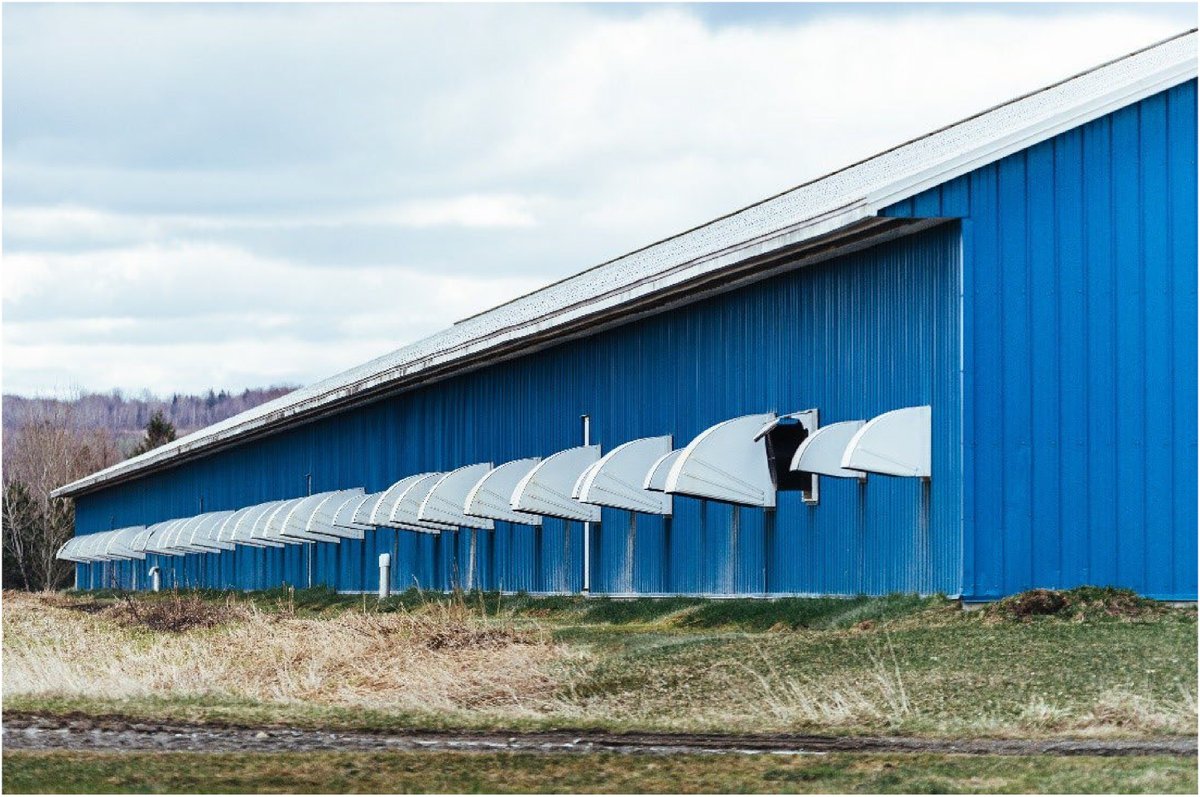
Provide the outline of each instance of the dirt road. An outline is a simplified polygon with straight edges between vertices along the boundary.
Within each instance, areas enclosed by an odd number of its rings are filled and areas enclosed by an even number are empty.
[[[116,717],[50,717],[6,712],[3,718],[3,746],[10,750],[184,751],[203,752],[298,752],[320,750],[406,751],[417,750],[493,752],[497,751],[563,753],[612,752],[648,755],[691,753],[783,754],[818,754],[830,752],[910,752],[1009,755],[1091,755],[1108,756],[1161,755],[1196,756],[1197,738],[1167,738],[1144,740],[1033,740],[999,739],[954,740],[895,737],[827,737],[792,735],[748,735],[569,732],[504,733],[500,732],[337,732],[298,728],[268,727],[264,728],[133,721]]]

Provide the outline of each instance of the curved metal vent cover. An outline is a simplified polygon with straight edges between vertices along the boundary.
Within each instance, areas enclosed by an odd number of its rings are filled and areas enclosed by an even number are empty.
[[[275,541],[262,540],[255,532],[257,527],[266,520],[269,515],[280,507],[286,501],[273,501],[257,505],[240,518],[233,532],[235,543],[257,547],[283,547],[283,544]]]
[[[680,448],[671,451],[657,459],[647,470],[643,484],[644,489],[652,491],[665,492],[665,488],[667,476],[676,461],[684,453],[684,448]]]
[[[646,489],[645,484],[649,470],[671,452],[672,439],[669,435],[639,439],[620,445],[598,460],[596,464],[587,469],[581,478],[577,498],[585,503],[659,515],[671,515],[673,502],[670,495]]]
[[[328,491],[309,496],[293,506],[284,518],[279,534],[282,539],[303,542],[340,542],[341,536],[336,534],[327,520],[321,521],[322,509],[332,502],[338,504],[351,497],[362,495],[362,488],[356,488],[349,490]]]
[[[768,465],[765,438],[755,436],[776,417],[772,412],[742,416],[719,423],[702,432],[685,447],[668,472],[664,486],[665,492],[738,504],[762,507],[775,507],[775,488]]]
[[[436,484],[445,474],[441,472],[430,472],[405,480],[408,484],[390,508],[390,513],[382,520],[382,525],[427,533],[437,533],[457,528],[447,524],[422,521],[418,514],[422,503]],[[376,517],[380,517],[380,510],[385,508],[382,501],[376,512]]]
[[[820,427],[801,443],[790,463],[790,470],[843,478],[866,478],[866,472],[842,468],[841,463],[847,446],[856,433],[866,424],[864,420],[852,420],[839,422]]]
[[[601,509],[597,506],[582,503],[571,497],[574,487],[585,470],[600,458],[600,445],[589,445],[559,451],[543,460],[530,470],[519,482],[512,493],[511,508],[518,511],[571,520],[597,523],[601,518]]]
[[[341,539],[364,539],[364,530],[360,528],[340,525],[337,521],[342,516],[348,521],[352,518],[353,512],[367,497],[362,488],[355,488],[330,495],[314,510],[308,522],[306,530],[327,535]]]
[[[538,526],[542,524],[542,516],[516,511],[511,507],[511,499],[514,491],[523,478],[540,462],[540,458],[526,458],[503,463],[485,474],[468,492],[464,502],[463,510],[466,515],[521,524]]]
[[[466,514],[464,510],[468,495],[478,482],[493,469],[492,463],[479,463],[458,468],[445,474],[433,486],[419,507],[418,518],[424,522],[439,523],[458,528],[467,528],[489,530],[494,529],[494,521],[489,518],[483,518]]]
[[[882,414],[867,422],[848,443],[841,462],[843,468],[887,475],[926,478],[931,477],[931,406],[926,405],[899,409]]]

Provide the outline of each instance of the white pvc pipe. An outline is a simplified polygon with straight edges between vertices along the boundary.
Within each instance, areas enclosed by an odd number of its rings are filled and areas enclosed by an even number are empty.
[[[378,596],[380,600],[385,599],[390,595],[390,563],[391,557],[389,553],[381,553],[378,560],[379,568],[379,583]]]
[[[474,589],[475,583],[475,576],[477,553],[477,542],[478,530],[473,528],[470,531],[470,537],[468,567],[466,588],[468,592]]]
[[[151,579],[151,590],[156,593],[161,591],[162,583],[162,577],[161,570],[157,565],[150,568],[149,572]]]

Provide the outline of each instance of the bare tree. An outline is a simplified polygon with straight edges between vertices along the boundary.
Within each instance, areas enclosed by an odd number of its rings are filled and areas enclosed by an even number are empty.
[[[91,393],[78,389],[68,398],[31,398],[3,395],[3,492],[2,501],[3,581],[7,587],[56,588],[70,578],[71,566],[54,558],[58,548],[71,536],[75,517],[70,500],[49,498],[53,489],[118,461],[137,446],[149,419],[157,417],[154,444],[173,438],[175,425],[183,434],[199,425],[207,425],[289,392],[290,388],[247,389],[240,394],[209,390],[204,396],[175,395],[163,401],[144,391],[140,398],[127,397],[119,390],[107,394]]]
[[[4,567],[6,577],[20,577],[26,589],[57,588],[68,580],[71,566],[54,558],[57,551],[73,534],[74,512],[70,499],[49,497],[53,490],[76,479],[120,461],[121,455],[107,429],[80,429],[70,406],[62,403],[47,403],[30,412],[19,425],[5,433],[3,452],[4,488],[2,522]]]

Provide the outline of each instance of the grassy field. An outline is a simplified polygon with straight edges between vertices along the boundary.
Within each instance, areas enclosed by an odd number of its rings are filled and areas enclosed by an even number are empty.
[[[527,793],[562,792],[605,793],[1031,793],[1196,793],[1197,782],[1195,759],[1144,757],[1130,758],[840,754],[816,756],[728,756],[694,755],[663,756],[418,753],[193,754],[189,753],[9,753],[4,753],[3,786],[4,793],[103,793],[107,792],[228,793],[267,792],[292,793]]]
[[[385,602],[315,590],[248,595],[199,594],[4,595],[4,709],[58,713],[74,711],[145,718],[353,728],[584,728],[695,731],[916,734],[941,737],[1194,735],[1196,731],[1196,613],[1139,600],[1127,594],[1087,589],[1065,594],[1033,594],[981,611],[963,612],[951,601],[911,597],[711,601],[685,598],[621,600],[489,595],[444,596],[408,592]]]

